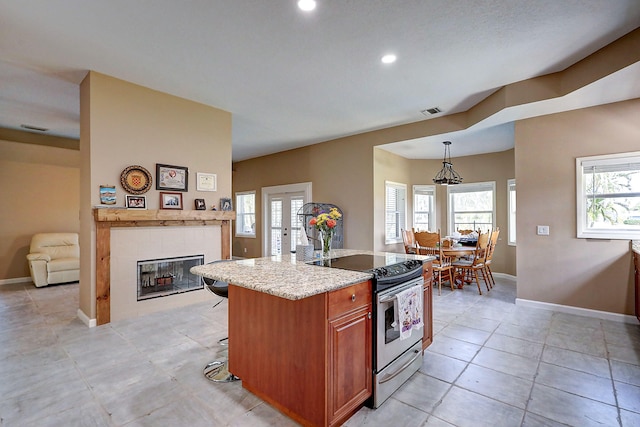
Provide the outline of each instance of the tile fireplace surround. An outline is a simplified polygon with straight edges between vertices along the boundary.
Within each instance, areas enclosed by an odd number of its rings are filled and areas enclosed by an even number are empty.
[[[220,248],[212,248],[223,259],[230,259],[230,221],[235,219],[235,211],[213,211],[132,210],[113,208],[95,208],[94,213],[94,218],[96,225],[96,318],[97,326],[111,322],[111,304],[118,302],[118,293],[112,293],[112,280],[114,286],[118,286],[120,277],[112,277],[113,272],[120,272],[128,269],[112,268],[112,263],[122,262],[123,258],[129,259],[128,254],[121,254],[122,250],[129,251],[136,250],[131,243],[143,240],[139,236],[152,236],[161,232],[163,240],[167,241],[167,233],[179,243],[188,244],[188,231],[176,232],[182,227],[196,228],[195,234],[202,235],[202,228],[207,229],[219,227],[217,234],[221,237],[212,241],[220,241]],[[163,244],[151,243],[153,250],[162,251]],[[129,232],[123,233],[122,228],[134,228]],[[112,228],[118,228],[117,233],[112,233]]]

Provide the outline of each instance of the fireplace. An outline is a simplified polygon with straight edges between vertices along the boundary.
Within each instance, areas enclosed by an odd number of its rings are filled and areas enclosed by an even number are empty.
[[[137,299],[138,301],[192,291],[195,290],[203,289],[202,277],[190,273],[190,269],[195,266],[204,264],[204,254],[179,257],[148,260],[137,261]]]

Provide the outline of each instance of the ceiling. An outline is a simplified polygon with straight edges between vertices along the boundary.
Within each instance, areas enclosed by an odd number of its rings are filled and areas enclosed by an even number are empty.
[[[0,0],[0,127],[20,129],[21,123],[49,129],[48,134],[79,138],[79,85],[89,69],[140,85],[226,110],[233,114],[233,161],[238,161],[340,137],[465,111],[504,85],[564,69],[634,29],[640,27],[640,0],[468,0],[455,2],[447,0],[319,0],[313,13],[299,11],[294,0],[219,0],[179,2],[171,0],[138,1],[122,0]],[[639,67],[632,67],[558,100],[515,109],[462,132],[390,144],[384,148],[409,158],[438,158],[443,155],[442,140],[452,140],[452,157],[504,150],[513,147],[513,120],[555,110],[569,109],[640,97]],[[398,56],[394,64],[382,64],[380,58],[388,52]],[[443,112],[426,118],[420,111],[438,106]]]

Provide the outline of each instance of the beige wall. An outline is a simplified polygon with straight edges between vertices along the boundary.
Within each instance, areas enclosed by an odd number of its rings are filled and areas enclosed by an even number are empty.
[[[355,137],[350,144],[342,140],[329,142],[235,163],[233,165],[233,193],[256,190],[256,230],[257,238],[247,238],[233,237],[233,255],[245,257],[261,257],[262,233],[261,220],[262,216],[261,197],[261,188],[269,186],[312,182],[313,201],[336,204],[344,211],[344,248],[372,248],[373,218],[371,214],[373,203],[373,194],[369,191],[360,191],[364,188],[370,188],[373,181],[373,158],[372,147]]]
[[[129,165],[141,165],[151,172],[154,182],[153,189],[146,193],[148,209],[159,208],[159,191],[155,190],[155,171],[156,163],[189,167],[189,191],[183,194],[184,209],[194,209],[194,198],[205,198],[207,206],[218,205],[220,197],[231,197],[231,114],[224,111],[146,88],[91,71],[81,84],[81,135],[80,148],[82,160],[81,211],[81,274],[80,309],[91,318],[95,318],[95,227],[92,215],[92,207],[99,204],[99,188],[101,184],[116,184],[118,206],[124,207],[125,190],[120,186],[120,174]],[[196,192],[196,176],[196,172],[217,173],[217,192]],[[170,298],[164,298],[168,306],[174,300]],[[210,243],[219,246],[220,242]]]
[[[79,196],[80,156],[77,150],[59,148],[2,140],[0,138],[0,182],[4,183],[2,191],[3,202],[0,207],[0,280],[29,278],[29,271],[26,259],[32,235],[39,232],[79,232]]]
[[[640,150],[640,99],[629,101],[524,120],[516,124],[515,141],[515,160],[517,187],[518,283],[518,298],[625,314],[633,314],[633,297],[630,245],[629,240],[576,239],[576,196],[575,157],[635,151]],[[550,225],[550,236],[536,236],[536,225]]]

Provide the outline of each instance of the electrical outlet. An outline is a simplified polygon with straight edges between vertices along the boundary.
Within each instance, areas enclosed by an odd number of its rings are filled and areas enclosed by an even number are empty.
[[[543,235],[547,236],[551,233],[550,232],[549,226],[545,225],[538,225],[537,228],[537,235]]]
[[[244,253],[247,253],[247,248],[244,248]]]

